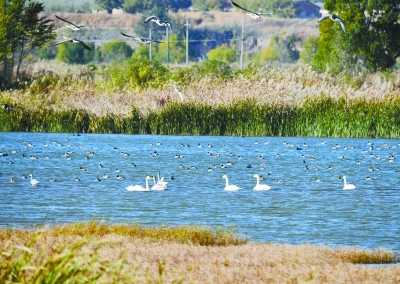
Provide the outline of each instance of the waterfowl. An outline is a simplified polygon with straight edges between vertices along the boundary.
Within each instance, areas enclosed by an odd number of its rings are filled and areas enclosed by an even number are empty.
[[[248,15],[252,17],[252,18],[257,20],[261,19],[261,15],[270,15],[273,13],[259,13],[253,12],[242,7],[238,5],[238,4],[231,0],[231,3],[238,8],[243,10],[246,11],[246,15]]]
[[[70,28],[72,30],[76,31],[80,31],[83,26],[84,28],[84,25],[77,25],[65,19],[61,18],[56,15],[55,16],[56,18],[69,24],[71,25],[67,25],[64,27]]]
[[[152,178],[154,182],[154,184],[151,188],[151,190],[166,190],[167,186],[164,186],[165,182],[162,183],[164,184],[159,183],[160,181],[156,183],[156,178],[153,176]]]
[[[157,175],[157,184],[162,186],[163,187],[167,188],[168,186],[168,182],[164,181],[164,177],[160,177],[160,172],[158,172]],[[197,169],[196,167],[192,166],[191,169]]]
[[[147,38],[142,37],[132,36],[125,34],[121,32],[122,35],[126,37],[130,37],[142,43],[149,44],[153,42],[159,43],[163,43],[160,41],[158,41]]]
[[[124,180],[125,178],[125,177],[118,175],[117,175],[116,179],[119,180]]]
[[[147,23],[151,21],[155,22],[156,24],[160,26],[169,27],[172,32],[173,32],[172,26],[171,26],[170,22],[162,20],[156,16],[153,15],[149,17],[143,22],[146,23]]]
[[[78,177],[73,180],[76,182],[80,182],[81,181]]]
[[[84,43],[84,42],[80,40],[75,38],[71,38],[64,36],[63,35],[63,40],[60,41],[52,45],[52,47],[67,42],[76,43],[74,44],[79,44],[86,49],[90,51],[91,51],[91,48]]]
[[[146,186],[145,188],[139,185],[134,185],[136,186],[131,185],[125,188],[126,190],[131,191],[150,191],[150,189],[148,184],[148,180],[152,179],[153,178],[149,176],[146,176]]]
[[[333,14],[327,14],[323,15],[318,21],[318,23],[319,23],[328,18],[329,18],[334,21],[337,22],[339,22],[343,31],[346,32],[346,30],[344,22],[341,18]]]
[[[173,85],[174,88],[176,92],[177,92],[180,97],[181,101],[185,100],[183,99],[183,95],[180,89],[175,85]]]
[[[346,178],[346,176],[343,176],[344,185],[343,190],[351,190],[356,188],[354,184],[348,184]]]
[[[265,184],[261,184],[259,183],[260,179],[260,176],[258,174],[254,174],[253,177],[257,179],[256,186],[252,189],[260,191],[261,190],[270,190],[271,188],[270,186]]]
[[[109,175],[108,174],[104,174],[103,177],[105,179],[109,179]]]
[[[11,183],[15,183],[16,181],[16,179],[14,178],[10,178],[9,182]]]
[[[52,179],[51,177],[50,182],[57,182],[57,180],[53,178]]]
[[[95,180],[95,182],[100,182],[101,181],[99,177],[98,176]]]
[[[29,173],[30,179],[31,177],[30,182],[32,186],[37,186],[39,183],[39,181],[35,179],[33,179],[33,176],[34,175],[30,174]]]
[[[241,189],[241,188],[235,185],[229,185],[229,181],[227,175],[224,175],[221,177],[226,179],[226,185],[224,189],[224,190],[229,191],[236,191]]]

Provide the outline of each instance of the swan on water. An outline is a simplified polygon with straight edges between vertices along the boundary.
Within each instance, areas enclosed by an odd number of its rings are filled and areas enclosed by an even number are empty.
[[[254,174],[253,177],[257,179],[256,186],[252,189],[257,190],[269,190],[272,188],[269,185],[265,184],[260,184],[260,176],[258,174]]]
[[[242,189],[236,185],[229,185],[229,181],[227,175],[224,175],[221,177],[226,179],[226,185],[224,189],[224,190],[229,191],[236,191]]]
[[[39,181],[35,179],[33,179],[33,175],[31,174],[28,175],[31,177],[30,182],[32,186],[37,186],[39,183]]]
[[[151,188],[151,190],[166,190],[166,186],[163,185],[158,183],[158,181],[156,184],[156,179],[154,176],[152,177],[154,184]]]
[[[136,186],[131,185],[125,188],[126,190],[131,191],[150,191],[150,190],[149,186],[148,181],[152,179],[152,177],[148,176],[146,176],[146,186],[145,188],[140,185],[134,185]]]
[[[343,190],[351,190],[356,188],[354,184],[348,184],[346,178],[346,176],[343,176],[344,185]]]

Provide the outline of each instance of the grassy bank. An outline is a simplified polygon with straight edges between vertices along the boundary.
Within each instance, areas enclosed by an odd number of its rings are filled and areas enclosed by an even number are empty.
[[[304,66],[290,69],[251,66],[243,70],[233,71],[228,65],[217,62],[207,62],[187,68],[167,69],[156,62],[151,63],[139,58],[134,58],[119,64],[113,64],[96,69],[59,65],[54,71],[50,65],[38,72],[32,71],[31,79],[19,82],[17,88],[0,92],[0,103],[11,105],[13,109],[0,111],[0,131],[71,132],[98,133],[209,135],[248,135],[289,136],[366,137],[400,138],[400,73],[381,73],[349,77],[347,73],[334,76],[327,74],[317,74]],[[185,100],[181,101],[174,90],[173,85],[180,86]]]
[[[390,100],[370,101],[363,99],[354,99],[349,101],[344,98],[337,100],[327,97],[322,97],[314,99],[308,99],[300,106],[295,105],[261,104],[255,100],[239,100],[226,105],[212,106],[208,104],[189,102],[169,102],[162,108],[142,115],[137,107],[133,107],[130,116],[125,117],[112,114],[97,116],[84,110],[54,110],[46,108],[38,109],[29,109],[21,105],[14,105],[14,109],[0,112],[0,131],[64,132],[145,134],[198,135],[294,136],[355,137],[373,137],[396,138],[400,137],[400,98],[394,98]]]
[[[316,283],[394,283],[400,279],[400,266],[393,266],[370,268],[352,264],[379,263],[392,263],[397,259],[393,252],[382,249],[371,251],[347,248],[334,249],[329,247],[302,245],[248,244],[246,240],[228,230],[213,230],[202,227],[156,227],[148,228],[133,224],[121,224],[117,225],[101,224],[91,222],[66,225],[40,229],[36,231],[7,229],[0,230],[0,277],[6,283],[62,283],[68,281],[74,283],[194,283],[262,283],[303,283],[309,281]]]

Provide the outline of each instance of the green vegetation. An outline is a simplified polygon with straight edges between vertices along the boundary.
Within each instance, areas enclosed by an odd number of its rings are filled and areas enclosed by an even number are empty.
[[[284,63],[293,63],[299,59],[299,51],[295,49],[295,44],[301,40],[293,35],[284,38],[277,36],[272,36],[270,41],[270,45],[265,49],[260,51],[252,56],[252,61],[262,62],[271,61],[269,62],[278,61]]]
[[[0,13],[2,17],[0,21],[0,90],[13,82],[14,77],[18,77],[20,73],[23,60],[34,51],[37,50],[48,41],[55,38],[54,32],[55,27],[47,17],[39,17],[39,13],[44,10],[43,3],[33,1],[19,0],[12,1],[4,0],[0,0]]]
[[[320,29],[321,35],[318,44],[318,49],[313,61],[312,65],[317,72],[325,72],[327,65],[330,72],[337,74],[345,70],[353,74],[365,70],[375,72],[379,70],[386,70],[394,66],[400,54],[400,30],[398,22],[400,14],[399,1],[395,0],[373,1],[361,1],[351,2],[344,0],[326,0],[324,3],[325,9],[332,13],[336,14],[344,20],[346,27],[346,33],[343,32],[339,23],[329,20],[323,21],[320,25]]]
[[[308,99],[302,106],[288,106],[276,104],[259,104],[253,100],[247,100],[237,101],[228,105],[213,106],[191,102],[185,103],[167,103],[161,110],[148,113],[147,115],[141,114],[137,108],[133,106],[132,116],[122,117],[110,114],[103,117],[98,117],[81,110],[52,111],[48,109],[32,110],[16,105],[14,110],[0,112],[0,131],[68,132],[99,133],[153,134],[184,135],[236,135],[277,136],[348,137],[375,137],[400,138],[400,98],[380,101],[368,101],[364,99],[355,99],[348,102],[344,97],[336,101],[331,98]]]
[[[121,60],[132,56],[133,50],[128,44],[119,40],[114,40],[116,41],[106,43],[102,45],[99,49],[97,49],[99,56],[98,55],[98,60],[102,62],[109,62],[117,60]]]
[[[56,58],[61,61],[70,64],[86,64],[93,61],[95,53],[94,51],[95,47],[94,43],[90,42],[87,42],[89,43],[85,43],[92,49],[91,51],[87,50],[84,48],[79,44],[62,44],[57,46],[58,50]]]
[[[230,48],[225,44],[211,50],[207,53],[207,58],[210,60],[219,60],[229,64],[235,62],[236,60],[236,51],[234,48]]]

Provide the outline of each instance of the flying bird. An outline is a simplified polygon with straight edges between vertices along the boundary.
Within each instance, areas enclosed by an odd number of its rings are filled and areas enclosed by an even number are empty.
[[[258,20],[261,19],[261,15],[270,15],[273,13],[259,13],[253,12],[242,7],[238,5],[238,4],[231,0],[231,3],[238,8],[243,10],[247,12],[245,13],[250,16],[254,19]]]
[[[76,25],[73,23],[67,20],[61,18],[56,15],[55,15],[58,19],[67,23],[71,25],[67,25],[64,27],[67,27],[71,29],[72,30],[76,31],[80,31],[83,26],[84,28],[84,25]]]
[[[130,37],[142,43],[149,44],[152,42],[161,43],[162,43],[161,41],[151,40],[153,39],[139,37],[135,36],[131,36],[123,33],[121,31],[121,33],[123,36]]]
[[[172,26],[171,25],[168,21],[164,21],[160,19],[156,16],[153,15],[153,16],[148,17],[145,21],[144,23],[147,23],[151,21],[155,22],[156,24],[160,26],[169,27],[172,32],[173,32]]]
[[[181,101],[185,100],[183,98],[183,96],[181,90],[175,85],[173,85],[174,88],[176,92],[177,92],[180,97]]]
[[[74,38],[70,38],[63,36],[63,40],[60,41],[52,45],[53,46],[54,46],[67,42],[76,43],[74,44],[79,44],[85,48],[86,49],[90,51],[92,49],[88,46],[82,41],[78,39]]]
[[[329,18],[334,21],[337,22],[339,22],[344,32],[346,32],[346,30],[344,22],[341,18],[333,14],[327,14],[323,15],[318,21],[318,23],[319,23],[328,18]]]

